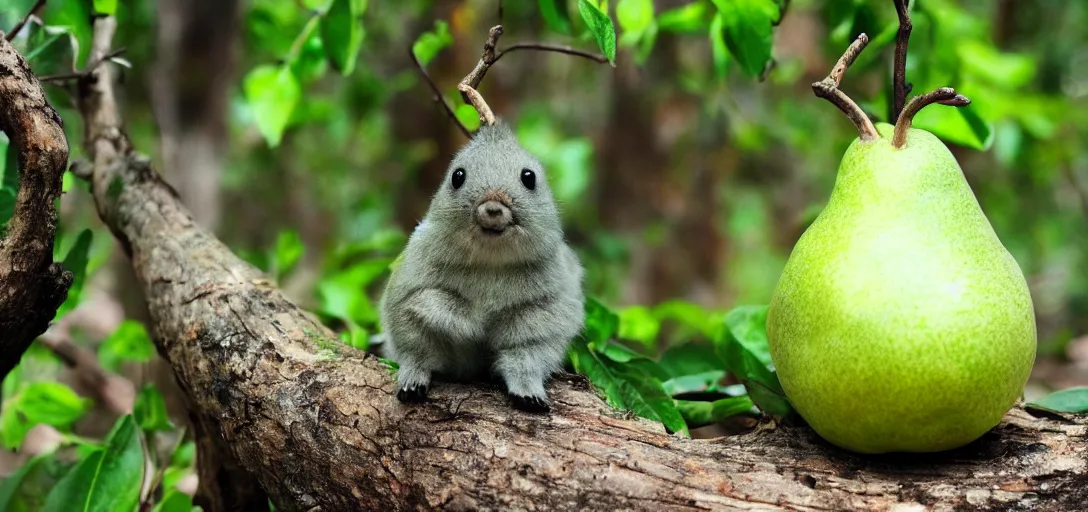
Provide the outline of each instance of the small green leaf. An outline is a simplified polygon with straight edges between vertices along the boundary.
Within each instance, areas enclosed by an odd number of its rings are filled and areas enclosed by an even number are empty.
[[[567,7],[567,2],[564,0],[538,0],[540,10],[546,25],[552,30],[565,35],[571,35],[571,24]]]
[[[165,401],[160,391],[152,384],[146,384],[139,392],[134,407],[134,416],[141,429],[148,432],[167,431],[175,428],[168,416]]]
[[[713,345],[709,343],[692,341],[668,348],[660,357],[659,364],[670,377],[676,377],[718,371],[724,371],[724,364],[718,356]]]
[[[187,441],[177,446],[176,450],[171,454],[170,465],[174,467],[183,468],[191,467],[194,463],[195,459],[195,443],[192,441]]]
[[[765,306],[745,306],[734,310],[725,316],[714,337],[715,348],[719,356],[724,362],[727,370],[740,380],[748,391],[749,395],[758,407],[768,414],[782,417],[787,415],[792,411],[792,407],[787,399],[777,376],[763,359],[769,357],[769,351],[766,345],[765,320]],[[761,325],[757,320],[761,315],[765,322]]]
[[[375,258],[355,265],[345,270],[334,273],[322,279],[318,285],[320,311],[328,316],[345,320],[350,320],[360,324],[369,324],[378,321],[378,313],[366,293],[366,286],[387,272],[392,258]]]
[[[319,33],[313,32],[307,39],[300,48],[296,57],[290,63],[291,70],[301,85],[310,83],[324,76],[329,66],[330,59],[327,57],[324,43]]]
[[[707,2],[703,1],[694,1],[683,6],[664,11],[657,17],[656,24],[661,31],[683,34],[701,32],[706,29],[711,11]]]
[[[1077,413],[1088,413],[1088,386],[1078,386],[1054,392],[1042,398],[1027,403],[1025,407],[1040,410],[1054,412]]]
[[[724,20],[721,13],[717,13],[714,17],[709,30],[709,36],[715,72],[719,78],[724,78],[727,73],[729,58],[729,54],[723,37],[724,27]]]
[[[739,396],[720,399],[712,402],[702,401],[694,401],[676,400],[676,406],[688,426],[692,428],[713,424],[735,415],[750,411],[755,406],[748,396]]]
[[[279,233],[276,240],[272,261],[272,266],[273,272],[277,279],[281,279],[293,270],[302,257],[305,251],[305,247],[298,232],[291,230],[284,230]]]
[[[617,331],[619,326],[619,317],[602,303],[593,297],[587,297],[585,301],[585,336],[588,343],[595,345],[601,345],[605,343],[613,337]]]
[[[94,10],[98,13],[104,14],[112,16],[116,14],[118,2],[117,0],[93,0]]]
[[[67,293],[67,297],[56,313],[56,318],[59,318],[76,307],[81,300],[83,288],[86,278],[89,259],[90,247],[93,240],[93,232],[89,229],[83,229],[65,257],[62,264],[65,268],[73,273],[73,281]]]
[[[452,44],[453,38],[449,30],[448,22],[441,20],[436,20],[434,30],[422,33],[412,46],[413,53],[422,66],[426,67],[442,49]]]
[[[583,20],[595,38],[599,47],[603,53],[609,60],[610,64],[615,68],[616,46],[616,36],[613,22],[607,13],[603,12],[597,4],[589,0],[579,0],[578,4],[580,13]]]
[[[174,489],[166,493],[161,501],[152,508],[152,512],[191,512],[193,508],[193,503],[191,497],[187,494]]]
[[[994,137],[994,130],[993,123],[982,119],[973,105],[961,107],[953,107],[938,105],[932,105],[922,110],[917,114],[912,123],[913,127],[928,131],[945,141],[980,150],[987,150],[992,144]]]
[[[243,85],[246,98],[258,129],[269,145],[274,148],[279,145],[293,113],[301,98],[301,87],[290,68],[285,66],[261,65],[252,69],[244,78]]]
[[[777,18],[778,7],[770,0],[713,0],[722,18],[725,44],[745,72],[754,77],[761,77],[771,57],[773,41],[773,24]]]
[[[41,510],[47,493],[76,463],[57,459],[56,451],[47,451],[30,458],[14,473],[5,478],[0,486],[0,510],[15,512],[27,512]]]
[[[87,512],[133,511],[138,504],[143,476],[145,458],[136,423],[132,415],[125,415],[118,419],[105,441],[105,448],[95,452],[83,460],[56,485],[48,495],[43,512],[80,510]]]
[[[654,347],[660,328],[660,322],[654,315],[650,308],[643,306],[631,306],[620,310],[619,315],[618,337],[624,339],[638,341],[647,347]]]
[[[126,319],[98,347],[98,357],[101,365],[105,368],[112,371],[118,371],[123,361],[147,362],[155,353],[155,347],[143,323],[135,320]]]
[[[320,31],[323,42],[323,46],[331,66],[345,76],[350,75],[354,69],[358,54],[362,44],[364,33],[360,18],[362,14],[360,7],[365,8],[365,3],[361,4],[354,0],[332,0],[330,7],[321,20]]]
[[[1014,89],[1025,86],[1032,81],[1036,73],[1036,62],[1029,54],[1003,53],[993,46],[968,38],[964,38],[956,43],[956,53],[965,71],[986,79],[991,83],[1007,89]]]
[[[690,374],[673,377],[662,382],[663,389],[671,396],[674,396],[686,393],[716,391],[718,390],[718,384],[726,375],[725,370],[712,370],[712,371]]]
[[[455,115],[457,118],[468,130],[473,131],[477,130],[481,125],[478,112],[472,105],[462,104],[455,109]]]
[[[619,0],[616,6],[616,14],[619,25],[624,32],[639,33],[647,29],[654,21],[654,8],[652,0]]]
[[[59,382],[39,381],[32,383],[18,395],[18,410],[33,424],[43,423],[60,428],[66,428],[80,418],[94,404],[90,399],[82,398],[66,385]]]
[[[84,0],[71,0],[60,2],[47,2],[41,14],[45,25],[68,28],[72,50],[72,54],[75,58],[74,69],[84,69],[90,53],[92,38],[91,13],[89,8],[93,4]]]

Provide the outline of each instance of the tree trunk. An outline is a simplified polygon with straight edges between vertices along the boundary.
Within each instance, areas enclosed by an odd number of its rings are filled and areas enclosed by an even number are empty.
[[[52,260],[57,216],[56,199],[61,195],[63,174],[67,166],[69,148],[60,117],[48,102],[39,82],[24,59],[5,38],[6,34],[0,31],[0,128],[8,137],[11,145],[18,149],[18,170],[5,168],[5,174],[18,172],[20,184],[14,205],[14,212],[5,229],[6,235],[0,243],[0,380],[19,363],[22,355],[38,335],[44,332],[66,298],[74,275]]]
[[[395,400],[392,377],[376,358],[337,343],[319,321],[287,300],[269,281],[201,227],[124,136],[116,113],[107,66],[85,83],[81,104],[90,135],[88,151],[96,162],[90,179],[99,214],[127,249],[148,300],[155,342],[190,400],[196,422],[205,429],[200,452],[201,489],[199,498],[208,511],[267,508],[257,482],[280,510],[654,510],[1081,510],[1088,501],[1088,425],[1085,419],[1038,419],[1016,407],[997,428],[970,446],[942,454],[906,457],[862,457],[829,446],[805,426],[783,427],[765,421],[753,433],[711,440],[687,440],[667,435],[659,424],[611,410],[581,377],[565,375],[548,386],[555,405],[549,415],[531,415],[510,408],[500,388],[439,384],[426,404],[408,407]],[[96,56],[108,47],[114,20],[96,19]]]

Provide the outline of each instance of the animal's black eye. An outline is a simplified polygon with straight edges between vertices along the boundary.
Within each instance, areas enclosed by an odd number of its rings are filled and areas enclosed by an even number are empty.
[[[536,183],[536,175],[532,170],[528,169],[523,169],[521,172],[521,180],[524,186],[530,190],[534,190]]]
[[[452,175],[451,183],[454,189],[458,189],[464,184],[466,177],[466,171],[462,168],[457,168]]]

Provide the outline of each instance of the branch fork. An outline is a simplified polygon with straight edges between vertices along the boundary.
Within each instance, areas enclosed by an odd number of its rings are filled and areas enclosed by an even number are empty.
[[[891,144],[896,148],[905,147],[907,135],[914,117],[922,108],[935,103],[948,106],[962,107],[971,104],[966,96],[959,94],[951,87],[941,87],[931,92],[914,97],[908,104],[906,98],[913,86],[906,82],[905,67],[909,37],[912,30],[912,23],[909,16],[909,0],[894,0],[899,21],[899,27],[897,33],[894,65],[892,117],[896,121]],[[840,58],[827,77],[812,84],[813,91],[817,96],[828,100],[845,113],[858,129],[860,139],[864,141],[878,140],[879,135],[872,122],[860,107],[839,88],[845,72],[869,42],[868,36],[862,32]]]
[[[504,30],[500,23],[490,29],[479,61],[473,70],[460,81],[457,87],[465,104],[472,105],[479,115],[480,122],[484,126],[494,125],[498,119],[477,89],[489,69],[505,54],[519,50],[534,50],[554,52],[581,57],[601,63],[607,63],[608,59],[603,55],[587,52],[566,46],[543,43],[517,43],[501,50],[497,49],[498,41]],[[434,101],[442,104],[449,117],[455,121],[465,136],[471,138],[471,132],[456,116],[453,109],[443,96],[438,87],[411,50],[413,60],[434,94]]]

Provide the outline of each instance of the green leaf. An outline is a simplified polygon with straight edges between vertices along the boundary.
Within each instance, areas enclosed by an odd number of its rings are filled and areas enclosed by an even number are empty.
[[[331,66],[345,76],[350,75],[354,69],[358,54],[362,44],[364,32],[360,19],[362,13],[360,8],[365,9],[365,2],[361,3],[354,0],[332,0],[330,7],[321,20],[320,31],[325,51]]]
[[[412,46],[413,53],[422,66],[426,67],[442,49],[452,44],[453,38],[449,31],[448,23],[443,20],[436,20],[434,30],[422,33]]]
[[[94,10],[98,13],[104,14],[112,16],[116,14],[118,2],[117,0],[94,0],[93,2]]]
[[[602,11],[600,7],[590,0],[579,0],[578,4],[580,13],[583,20],[595,38],[599,47],[603,53],[609,60],[610,64],[615,68],[616,46],[616,36],[613,23],[607,13]]]
[[[701,401],[692,401],[676,400],[676,406],[688,426],[692,428],[713,424],[735,415],[750,411],[755,406],[748,396],[722,398],[713,402]]]
[[[101,365],[105,368],[112,371],[118,371],[123,361],[147,362],[155,353],[155,347],[143,323],[135,320],[126,319],[98,347],[98,357]]]
[[[377,321],[378,314],[366,293],[366,286],[387,272],[392,258],[376,258],[361,263],[322,279],[318,285],[318,290],[321,312],[326,315],[344,320],[349,320],[362,324],[369,324]]]
[[[964,38],[956,43],[956,52],[964,71],[980,77],[995,85],[1009,89],[1015,89],[1025,86],[1034,79],[1036,72],[1036,64],[1033,58],[1027,54],[1003,53],[993,46],[968,38]]]
[[[20,181],[18,165],[18,149],[9,141],[4,145],[3,176],[0,185],[0,235],[6,233],[7,225],[14,214],[14,208]]]
[[[668,348],[660,357],[659,364],[670,377],[675,377],[719,371],[724,371],[724,364],[718,356],[713,345],[709,343],[702,343],[692,341]]]
[[[770,0],[713,0],[722,18],[725,44],[745,72],[754,77],[761,77],[770,60],[773,43],[773,24],[777,19],[778,7]]]
[[[142,483],[145,459],[136,423],[132,415],[125,415],[118,419],[106,439],[104,449],[95,452],[83,460],[54,487],[47,497],[43,512],[80,510],[86,512],[133,511],[138,504]]]
[[[30,458],[14,473],[5,478],[0,486],[0,510],[15,512],[28,512],[41,510],[47,493],[76,463],[58,460],[55,451],[47,451]]]
[[[540,10],[546,25],[552,30],[565,35],[571,35],[571,24],[567,7],[567,2],[564,0],[538,0]]]
[[[638,341],[647,347],[654,347],[660,328],[660,322],[649,307],[641,306],[631,306],[620,310],[619,317],[618,337],[624,339]]]
[[[20,412],[28,418],[32,424],[42,423],[61,428],[66,428],[81,417],[93,404],[92,400],[80,397],[76,392],[66,385],[58,382],[40,381],[31,383],[19,394],[18,407]]]
[[[1088,413],[1088,386],[1078,386],[1054,392],[1042,398],[1027,403],[1025,407],[1052,412],[1081,413]]]
[[[73,273],[73,281],[67,293],[67,297],[56,313],[56,318],[59,318],[76,307],[81,300],[83,288],[86,278],[89,259],[90,247],[93,240],[93,232],[89,229],[83,229],[65,257],[62,264],[65,268]]]
[[[700,32],[706,29],[709,15],[711,12],[708,3],[704,1],[695,1],[683,6],[664,11],[657,17],[656,24],[659,29],[663,31],[683,34]]]
[[[91,50],[92,35],[91,16],[90,8],[93,3],[85,0],[70,0],[59,2],[47,2],[41,14],[46,25],[68,28],[72,50],[75,60],[73,68],[78,69],[84,69]]]
[[[166,493],[161,501],[152,508],[152,512],[191,512],[193,508],[193,503],[191,497],[187,494],[174,489]]]
[[[649,28],[654,21],[654,8],[652,0],[619,0],[616,6],[616,14],[619,25],[624,32],[639,33]]]
[[[726,77],[729,60],[729,54],[723,37],[724,27],[724,20],[721,13],[717,13],[714,17],[709,30],[709,37],[711,45],[712,56],[715,72],[720,79]]]
[[[988,150],[994,139],[994,127],[992,122],[982,119],[977,110],[973,105],[961,107],[951,107],[939,105],[933,105],[923,109],[917,114],[912,123],[913,127],[928,131],[945,141],[980,150]]]
[[[252,69],[244,78],[243,87],[246,98],[258,129],[269,145],[274,148],[279,145],[293,113],[301,98],[301,87],[290,68],[285,66],[261,65]]]
[[[291,70],[301,85],[312,82],[324,76],[329,66],[330,61],[326,54],[325,45],[320,34],[315,31],[307,39],[300,48],[297,55],[290,63]]]
[[[481,125],[478,112],[472,105],[462,104],[455,109],[455,115],[457,118],[468,130],[473,131],[477,130]]]
[[[298,232],[293,230],[284,230],[279,233],[276,240],[272,261],[273,272],[277,279],[281,279],[293,270],[302,257],[305,251],[305,247]]]
[[[195,459],[195,443],[192,441],[187,441],[180,444],[171,456],[170,462],[171,466],[182,468],[187,468],[193,466]]]
[[[585,340],[577,339],[572,343],[569,355],[576,372],[585,376],[599,389],[605,394],[606,402],[617,409],[626,410],[655,421],[660,421],[669,432],[678,432],[685,436],[689,435],[686,427],[670,396],[664,390],[659,380],[643,371],[640,366],[620,363],[608,358],[601,358],[591,350]]]
[[[670,378],[662,382],[663,389],[671,396],[674,396],[686,393],[715,391],[718,390],[718,383],[728,374],[723,370],[713,370],[705,372],[683,375]]]
[[[740,380],[757,406],[770,415],[787,416],[793,409],[787,399],[776,374],[768,366],[764,359],[769,359],[769,351],[766,345],[765,320],[766,315],[765,306],[745,306],[733,310],[726,315],[714,338],[715,347],[719,357],[724,361],[727,370]],[[758,320],[761,316],[765,321],[762,325]]]
[[[616,333],[619,327],[619,317],[602,303],[593,297],[587,297],[585,301],[585,314],[586,318],[584,330],[587,343],[595,345],[602,345],[612,338]]]
[[[134,416],[141,429],[148,432],[163,431],[168,431],[175,428],[168,416],[165,401],[160,391],[152,384],[146,384],[139,392],[134,405]]]

